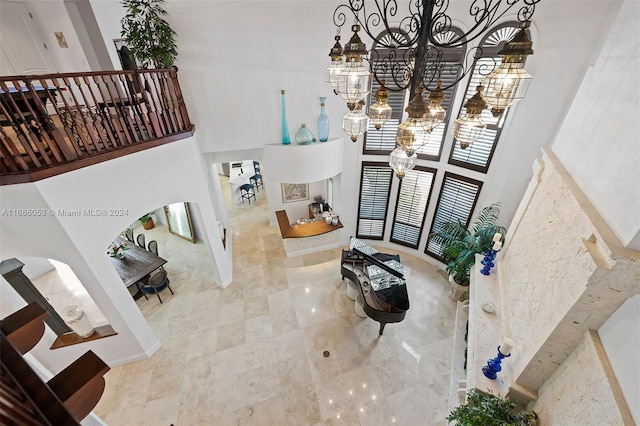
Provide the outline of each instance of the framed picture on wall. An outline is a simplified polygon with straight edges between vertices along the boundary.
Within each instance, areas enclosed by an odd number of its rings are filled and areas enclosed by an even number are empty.
[[[282,199],[284,203],[308,200],[309,198],[309,187],[308,183],[302,184],[297,184],[281,183],[282,193]]]

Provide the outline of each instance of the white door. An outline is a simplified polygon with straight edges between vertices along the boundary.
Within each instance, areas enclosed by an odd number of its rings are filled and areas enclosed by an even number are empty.
[[[49,54],[45,45],[39,25],[28,9],[25,3],[1,0],[0,5],[0,75],[47,74],[56,72]]]

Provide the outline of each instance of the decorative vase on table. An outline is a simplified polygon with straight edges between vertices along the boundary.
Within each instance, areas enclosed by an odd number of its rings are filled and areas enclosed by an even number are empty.
[[[325,112],[325,103],[326,97],[320,97],[320,105],[321,111],[319,116],[317,120],[317,124],[318,138],[320,142],[326,142],[329,136],[330,124],[329,119]]]
[[[306,123],[302,123],[301,127],[298,129],[295,135],[295,139],[298,145],[306,145],[312,143],[314,140],[313,136],[311,132],[307,126],[306,128]]]
[[[281,90],[281,94],[282,116],[282,144],[290,144],[290,137],[289,133],[286,113],[285,90]]]

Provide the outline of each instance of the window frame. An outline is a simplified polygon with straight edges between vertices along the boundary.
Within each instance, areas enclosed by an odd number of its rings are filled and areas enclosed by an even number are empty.
[[[502,49],[507,40],[502,40],[499,44],[486,45],[487,41],[493,37],[505,28],[513,29],[515,34],[519,28],[519,23],[515,21],[509,21],[501,24],[493,28],[481,41],[479,45],[482,53],[475,59],[472,71],[465,90],[465,100],[475,93],[475,86],[472,86],[476,72],[480,73],[477,69],[479,61],[485,58],[489,58],[497,62],[498,67],[502,59],[498,53]],[[495,123],[487,123],[487,130],[491,130],[496,132],[488,155],[484,166],[479,165],[453,158],[458,144],[454,138],[450,151],[447,163],[465,169],[487,174],[491,165],[493,157],[500,141],[503,130],[509,113],[512,108],[507,108],[498,119]],[[460,107],[457,117],[459,118],[463,113],[464,102]],[[479,80],[475,85],[480,84],[484,78],[485,74]],[[468,149],[473,149],[473,144]]]
[[[358,204],[358,209],[356,227],[356,238],[375,240],[383,240],[385,235],[387,219],[389,208],[389,202],[391,193],[391,189],[393,185],[393,171],[388,163],[382,162],[364,161],[361,163],[360,186]],[[367,167],[373,167],[386,170],[390,173],[388,187],[386,195],[386,202],[382,219],[374,218],[363,218],[361,214],[362,206],[364,173]],[[366,235],[360,234],[360,223],[361,219],[370,220],[381,220],[382,224],[382,230],[379,237],[377,236]]]
[[[462,175],[450,172],[445,172],[443,178],[438,198],[433,215],[432,221],[429,230],[428,235],[434,232],[438,210],[441,204],[443,193],[445,190],[447,178],[451,178],[478,186],[476,192],[464,225],[468,228],[477,206],[478,201],[484,182]],[[429,241],[428,239],[423,253],[441,262],[445,261],[439,253],[435,253],[429,250]]]
[[[393,243],[409,247],[417,250],[422,239],[422,238],[426,220],[426,215],[431,202],[431,198],[438,174],[438,170],[436,168],[420,166],[417,166],[406,174],[408,175],[414,171],[416,172],[431,173],[432,177],[430,186],[424,210],[422,213],[422,218],[418,233],[418,237],[415,245],[409,243],[405,241],[394,239],[394,229],[397,222],[398,212],[398,208],[400,204],[400,199],[402,191],[402,187],[406,181],[407,177],[406,175],[399,183],[397,192],[393,219],[391,225],[391,232],[388,240]]]

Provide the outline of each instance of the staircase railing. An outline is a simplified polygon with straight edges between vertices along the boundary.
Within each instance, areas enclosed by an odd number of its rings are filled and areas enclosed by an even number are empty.
[[[0,183],[7,184],[31,181],[51,176],[192,135],[193,130],[178,81],[177,67],[166,69],[127,71],[113,71],[0,77]]]

